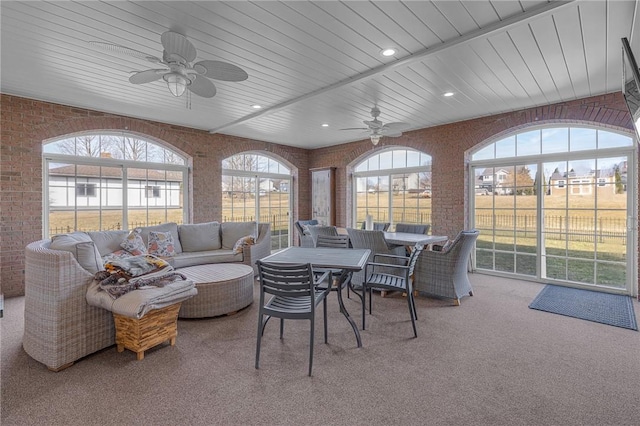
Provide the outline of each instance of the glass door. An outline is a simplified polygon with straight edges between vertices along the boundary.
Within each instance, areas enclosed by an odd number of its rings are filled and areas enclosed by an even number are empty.
[[[633,245],[629,240],[627,226],[630,216],[630,195],[627,189],[627,164],[631,163],[627,155],[572,160],[550,161],[543,164],[543,169],[548,179],[542,203],[542,277],[554,280],[567,281],[581,285],[626,290],[630,281],[627,258]]]

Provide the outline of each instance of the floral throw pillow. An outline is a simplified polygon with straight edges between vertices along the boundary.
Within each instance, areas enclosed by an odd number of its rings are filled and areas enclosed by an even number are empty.
[[[148,250],[149,254],[164,257],[170,257],[176,254],[175,250],[173,237],[170,231],[163,232],[155,231],[150,231],[149,233]]]
[[[130,253],[135,256],[147,254],[147,249],[140,233],[133,230],[120,245],[124,249]]]
[[[252,235],[248,235],[248,236],[241,237],[241,238],[237,240],[235,244],[234,243],[233,251],[236,255],[243,252],[244,247],[255,244],[255,239]]]

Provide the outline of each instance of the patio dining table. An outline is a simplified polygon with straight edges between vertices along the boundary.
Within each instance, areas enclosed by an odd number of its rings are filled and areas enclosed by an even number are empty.
[[[337,292],[340,311],[345,317],[353,329],[357,342],[357,347],[362,347],[361,337],[356,324],[350,316],[344,304],[342,296],[342,288],[350,284],[352,273],[364,269],[370,253],[369,249],[324,248],[302,247],[290,247],[262,259],[262,262],[274,264],[288,265],[297,264],[311,264],[313,268],[318,268],[337,269],[341,270],[337,285]]]
[[[428,235],[422,234],[398,232],[384,232],[384,237],[387,242],[391,244],[401,245],[408,246],[413,246],[419,243],[424,245],[428,245],[441,242],[446,242],[449,238],[446,236]]]

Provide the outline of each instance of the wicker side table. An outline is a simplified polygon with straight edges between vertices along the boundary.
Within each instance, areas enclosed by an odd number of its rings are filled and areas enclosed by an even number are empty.
[[[116,332],[115,338],[118,352],[123,352],[125,348],[137,353],[137,360],[142,360],[146,350],[166,341],[169,341],[171,346],[175,345],[177,334],[177,317],[182,303],[177,303],[166,307],[150,311],[139,319],[128,317],[113,313]]]
[[[176,270],[185,275],[187,279],[193,281],[198,291],[197,295],[183,302],[179,314],[179,318],[201,318],[232,314],[249,305],[253,302],[254,279],[254,272],[252,267],[239,263],[222,263],[218,264],[207,264],[187,267]]]

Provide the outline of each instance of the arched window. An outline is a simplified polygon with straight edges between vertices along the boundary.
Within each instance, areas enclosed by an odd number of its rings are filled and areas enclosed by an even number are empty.
[[[271,224],[272,244],[273,251],[290,246],[290,213],[292,204],[291,195],[291,169],[277,160],[259,153],[246,152],[230,156],[222,161],[222,221],[252,221],[267,222]]]
[[[125,229],[167,222],[183,223],[187,213],[185,209],[187,173],[186,160],[177,153],[139,136],[123,132],[97,132],[71,135],[58,139],[45,141],[43,146],[45,194],[44,213],[45,222],[44,231],[45,237],[76,230],[83,231]]]
[[[614,292],[631,292],[635,274],[633,242],[636,238],[628,226],[629,218],[636,216],[632,195],[635,191],[635,146],[631,137],[604,129],[575,126],[536,128],[502,138],[471,153],[470,174],[474,193],[471,197],[472,223],[481,232],[476,244],[475,260],[477,269],[503,274],[514,274],[545,282],[597,288]]]
[[[398,223],[431,223],[431,157],[424,153],[408,148],[404,149],[392,148],[375,154],[363,160],[354,167],[353,176],[353,189],[354,199],[353,226],[356,227],[365,220],[367,215],[371,215],[375,222],[388,222],[392,223],[391,230]]]

